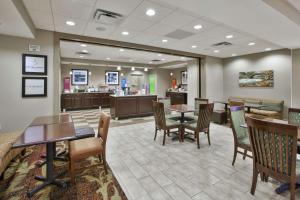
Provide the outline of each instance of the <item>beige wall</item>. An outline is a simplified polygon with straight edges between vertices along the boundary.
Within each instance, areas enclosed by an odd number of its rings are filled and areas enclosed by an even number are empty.
[[[300,108],[300,49],[294,49],[296,50],[292,50],[292,63],[293,67],[292,74],[292,105],[290,106]]]
[[[24,129],[36,116],[45,115],[51,115],[53,112],[53,39],[53,33],[46,31],[36,31],[36,39],[30,39],[0,35],[0,59],[1,63],[0,72],[0,82],[1,80],[0,89],[0,123],[2,127],[1,132],[11,131]],[[28,44],[34,44],[41,45],[41,52],[37,52],[37,54],[48,55],[48,93],[47,97],[41,98],[22,98],[21,94],[22,66],[22,53],[28,53]]]

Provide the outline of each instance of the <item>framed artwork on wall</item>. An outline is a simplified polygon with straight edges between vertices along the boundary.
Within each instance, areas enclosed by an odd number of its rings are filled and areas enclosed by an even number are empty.
[[[72,69],[72,80],[71,78],[72,85],[88,85],[88,74],[89,74],[87,69]]]
[[[22,73],[25,75],[47,75],[47,56],[45,55],[24,54],[23,54],[22,55]]]
[[[22,77],[22,97],[47,97],[47,77]]]
[[[183,85],[187,85],[188,84],[187,79],[188,78],[187,75],[187,71],[182,71],[181,74],[181,84]]]
[[[106,71],[105,74],[105,83],[109,85],[119,85],[119,71]]]
[[[242,87],[274,87],[274,71],[272,70],[267,70],[265,71],[258,71],[240,72],[239,75],[239,86]]]

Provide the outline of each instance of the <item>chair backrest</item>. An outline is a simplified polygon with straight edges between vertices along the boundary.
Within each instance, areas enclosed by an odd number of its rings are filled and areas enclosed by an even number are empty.
[[[166,125],[165,113],[164,108],[164,104],[161,102],[153,101],[153,107],[155,122],[157,128],[160,129],[165,129]]]
[[[208,99],[196,98],[195,97],[194,105],[196,112],[195,110],[194,115],[198,115],[199,105],[202,104],[208,104],[209,102],[209,100]]]
[[[200,131],[204,129],[210,128],[209,127],[213,111],[214,105],[214,103],[209,103],[207,104],[199,104],[199,113],[197,123],[197,130]]]
[[[242,101],[229,101],[229,106],[232,106],[230,107],[235,106],[244,106],[245,102],[241,100]]]
[[[97,136],[102,139],[104,148],[106,145],[107,138],[109,126],[110,124],[110,119],[111,119],[110,115],[107,114],[103,112],[101,112],[99,121],[98,126],[98,134]]]
[[[298,108],[289,108],[288,111],[288,120],[289,124],[293,124],[300,125],[300,109]]]
[[[242,139],[246,137],[248,137],[247,130],[246,128],[241,127],[241,125],[246,124],[245,117],[245,111],[243,106],[233,106],[231,107],[230,108],[230,118],[231,126],[234,137],[235,142],[237,142],[237,143]]]
[[[260,120],[252,117],[246,118],[248,129],[253,155],[255,165],[259,171],[263,172],[267,175],[269,175],[282,181],[287,181],[296,176],[296,165],[297,143],[298,127],[293,125],[288,124],[276,123],[269,121]]]
[[[171,112],[169,108],[171,107],[171,98],[170,97],[167,97],[163,98],[158,98],[158,102],[162,102],[164,105],[165,114],[171,114]]]

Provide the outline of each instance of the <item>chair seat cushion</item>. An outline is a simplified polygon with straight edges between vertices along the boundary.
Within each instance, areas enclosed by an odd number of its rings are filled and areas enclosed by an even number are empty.
[[[167,128],[176,128],[182,125],[181,124],[179,121],[178,121],[166,118],[166,124]]]
[[[103,144],[101,139],[99,138],[91,137],[93,138],[88,138],[76,140],[70,142],[70,156],[73,159],[84,157],[88,155],[92,155],[99,154],[103,151]]]
[[[251,113],[258,114],[258,115],[262,115],[272,117],[277,117],[281,114],[279,112],[275,111],[264,110],[256,109],[251,109]]]

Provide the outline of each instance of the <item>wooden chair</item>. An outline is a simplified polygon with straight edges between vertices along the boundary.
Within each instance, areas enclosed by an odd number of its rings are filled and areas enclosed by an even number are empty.
[[[234,165],[236,159],[237,153],[239,153],[243,155],[243,159],[245,160],[246,156],[251,158],[253,156],[248,155],[247,152],[251,152],[251,148],[247,130],[246,128],[241,127],[241,125],[246,124],[245,117],[245,111],[243,106],[234,106],[230,107],[230,116],[231,126],[234,138],[234,154],[233,158],[232,165]],[[240,148],[244,150],[244,152],[239,151],[238,148]]]
[[[245,102],[244,104],[244,101],[229,101],[229,105],[230,107],[237,106],[244,106]]]
[[[247,122],[251,145],[253,152],[253,174],[252,181],[251,194],[254,195],[256,188],[258,174],[269,177],[269,176],[281,182],[290,183],[290,199],[293,200],[295,199],[295,189],[297,180],[300,180],[300,176],[298,175],[300,171],[300,162],[296,159],[298,127],[293,125],[270,122],[248,117]]]
[[[157,132],[159,130],[163,130],[164,132],[163,141],[163,145],[165,145],[165,143],[166,135],[169,134],[171,129],[178,129],[179,140],[181,141],[181,123],[177,121],[170,119],[166,118],[165,115],[164,104],[161,102],[159,102],[153,101],[153,107],[155,122],[155,133],[154,140],[156,140]]]
[[[89,157],[90,156],[98,156],[100,161],[101,161],[101,157],[102,159],[105,171],[107,174],[106,153],[106,144],[109,126],[111,117],[107,114],[103,112],[100,115],[99,123],[98,128],[98,133],[97,137],[83,139],[71,141],[69,147],[69,167],[71,179],[71,182],[74,183],[75,181],[75,162],[76,162]],[[88,167],[92,167],[94,166],[90,166]]]
[[[195,110],[194,115],[198,116],[199,106],[201,104],[208,104],[209,102],[209,100],[208,99],[196,98],[195,97],[195,101],[194,104],[196,112]]]
[[[289,124],[300,125],[300,109],[298,108],[289,108],[288,111],[288,120]],[[297,153],[300,154],[300,142],[298,142],[297,145]]]
[[[209,145],[211,144],[210,139],[210,132],[209,130],[211,118],[213,111],[214,105],[213,103],[207,104],[199,104],[199,108],[198,117],[196,121],[188,122],[184,124],[184,128],[190,130],[191,130],[194,132],[197,143],[198,148],[200,148],[199,135],[200,132],[204,132],[207,136]]]

